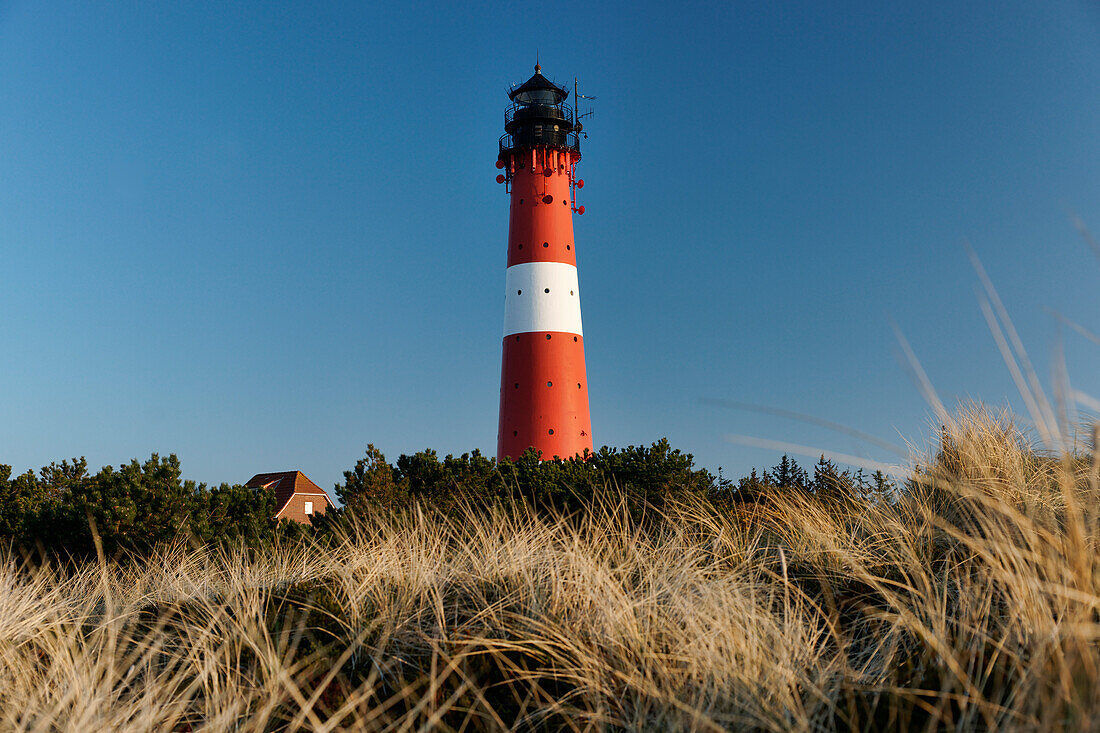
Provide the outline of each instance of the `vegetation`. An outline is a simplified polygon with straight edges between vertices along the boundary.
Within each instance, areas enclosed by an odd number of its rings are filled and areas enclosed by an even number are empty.
[[[10,466],[0,465],[0,538],[7,538],[19,549],[36,548],[70,557],[91,557],[98,547],[110,557],[144,555],[179,538],[198,545],[225,544],[260,549],[282,540],[342,534],[362,521],[384,521],[388,516],[420,506],[445,513],[466,512],[475,508],[519,508],[557,516],[587,512],[595,499],[612,487],[622,499],[631,521],[643,521],[648,514],[657,519],[669,504],[696,500],[726,508],[741,502],[759,500],[781,490],[840,500],[864,500],[891,487],[879,473],[870,479],[841,470],[822,456],[811,476],[785,455],[772,472],[754,473],[733,484],[693,465],[693,455],[674,450],[664,438],[649,447],[605,448],[579,459],[545,461],[532,449],[517,459],[497,462],[476,452],[439,459],[433,449],[399,457],[392,466],[373,444],[334,490],[342,506],[315,520],[316,526],[307,529],[289,521],[275,522],[275,499],[272,491],[225,484],[213,488],[183,480],[176,455],[102,469],[89,475],[85,458],[66,460],[12,478]]]
[[[8,537],[15,547],[25,549],[37,547],[55,554],[78,557],[93,555],[96,544],[111,557],[121,552],[146,554],[183,536],[204,544],[230,541],[253,547],[268,545],[278,536],[296,531],[287,524],[279,525],[274,521],[275,499],[273,492],[223,484],[213,489],[181,479],[180,463],[175,455],[163,459],[155,454],[143,464],[135,460],[116,469],[109,465],[91,475],[83,458],[49,464],[36,475],[31,471],[11,479],[11,466],[0,465],[0,536]]]
[[[694,468],[693,456],[673,449],[665,438],[648,447],[632,446],[620,451],[606,447],[579,459],[545,461],[532,449],[514,461],[507,458],[499,463],[476,452],[456,457],[449,455],[441,461],[433,450],[400,456],[394,466],[388,464],[383,454],[371,444],[353,469],[344,473],[345,482],[335,488],[337,496],[346,509],[347,518],[375,517],[421,504],[445,511],[474,506],[523,504],[543,510],[566,512],[583,510],[610,484],[622,492],[634,517],[640,517],[647,508],[662,507],[666,501],[689,496],[705,497],[730,488],[707,471]]]
[[[372,447],[337,489],[349,508],[315,531],[298,537],[271,530],[252,490],[182,484],[173,457],[88,474],[82,461],[51,465],[37,475],[0,473],[4,532],[30,538],[36,526],[66,526],[75,543],[101,537],[98,561],[12,551],[0,565],[0,699],[0,729],[220,730],[455,729],[809,730],[1094,728],[1100,718],[1100,686],[1096,631],[1100,606],[1098,467],[1096,455],[1049,456],[1032,448],[1007,418],[976,412],[965,415],[942,435],[938,451],[901,487],[839,471],[825,460],[809,475],[789,460],[730,485],[699,471],[666,445],[599,453],[590,463],[539,463],[529,457],[500,467],[476,454],[439,461],[430,451],[389,463]],[[201,540],[159,541],[185,525]],[[512,502],[525,486],[538,501]],[[140,542],[132,529],[137,521],[150,526]]]

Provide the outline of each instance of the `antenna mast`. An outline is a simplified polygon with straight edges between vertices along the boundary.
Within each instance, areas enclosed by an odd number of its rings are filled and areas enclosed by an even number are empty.
[[[577,81],[577,76],[574,79],[574,90],[573,113],[573,120],[574,130],[576,127],[577,121],[578,107],[579,99],[577,91],[578,84]]]

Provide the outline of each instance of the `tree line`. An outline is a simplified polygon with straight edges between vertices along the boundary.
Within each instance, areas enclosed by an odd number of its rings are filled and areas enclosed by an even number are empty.
[[[379,513],[405,511],[420,503],[448,511],[460,506],[525,505],[541,510],[569,513],[583,511],[609,487],[626,500],[625,510],[640,520],[670,501],[688,499],[705,501],[719,507],[761,501],[784,492],[800,492],[833,501],[887,501],[895,488],[883,474],[845,471],[823,456],[810,472],[786,455],[772,470],[753,471],[735,482],[695,466],[692,454],[673,449],[665,438],[647,447],[603,448],[582,458],[543,461],[533,449],[514,460],[497,461],[478,452],[440,458],[433,449],[399,457],[393,464],[372,444],[333,490],[342,505],[314,518],[312,526],[274,519],[276,501],[273,491],[226,483],[213,487],[183,479],[177,456],[152,457],[91,473],[84,458],[65,460],[13,477],[11,466],[0,464],[0,541],[18,548],[81,558],[98,552],[144,554],[165,543],[182,540],[205,545],[226,543],[258,548],[280,541],[336,534],[353,522],[368,521]]]

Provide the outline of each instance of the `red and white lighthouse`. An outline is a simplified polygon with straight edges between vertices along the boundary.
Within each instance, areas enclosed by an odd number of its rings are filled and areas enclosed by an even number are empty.
[[[508,93],[512,103],[505,113],[505,135],[501,138],[497,166],[503,170],[497,181],[509,183],[510,211],[497,459],[519,457],[529,446],[541,451],[543,458],[575,456],[593,448],[592,442],[572,213],[583,214],[584,209],[575,205],[574,193],[584,182],[575,178],[575,167],[580,158],[578,127],[573,112],[564,104],[568,91],[548,81],[537,64],[534,76]]]

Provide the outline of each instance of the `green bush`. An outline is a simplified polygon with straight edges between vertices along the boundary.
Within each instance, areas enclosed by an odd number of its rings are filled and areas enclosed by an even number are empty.
[[[272,491],[225,484],[213,488],[182,479],[178,457],[153,455],[146,461],[105,467],[92,476],[83,458],[57,463],[12,478],[10,466],[0,466],[0,536],[18,544],[76,556],[95,553],[97,538],[104,552],[146,554],[158,546],[183,538],[202,545],[225,544],[258,548],[276,541],[330,533],[349,522],[367,522],[422,505],[446,512],[482,507],[518,506],[569,514],[587,512],[607,495],[625,503],[624,510],[636,520],[679,500],[706,501],[720,509],[794,490],[836,502],[862,501],[887,492],[888,484],[880,473],[867,480],[862,474],[843,471],[822,456],[811,475],[785,455],[776,467],[732,482],[695,467],[692,454],[673,449],[665,438],[647,447],[604,448],[579,458],[543,460],[535,450],[498,462],[477,451],[441,458],[431,449],[399,457],[393,465],[372,443],[334,491],[341,505],[313,518],[313,526],[274,520],[276,502]]]
[[[649,447],[631,446],[621,450],[605,447],[581,457],[543,461],[533,448],[517,458],[497,462],[476,451],[458,456],[449,455],[441,460],[433,449],[399,457],[393,466],[373,444],[334,490],[345,508],[324,520],[329,527],[342,516],[365,518],[375,513],[407,509],[417,502],[440,508],[522,502],[540,509],[552,509],[566,512],[579,510],[598,499],[601,491],[613,487],[627,495],[631,514],[640,515],[648,507],[660,508],[671,498],[693,496],[705,498],[722,484],[706,470],[694,468],[693,456],[671,448],[666,438]]]
[[[155,453],[144,464],[134,460],[117,468],[106,466],[93,476],[87,473],[87,462],[82,458],[54,463],[41,469],[37,476],[30,471],[11,480],[11,466],[0,465],[0,536],[25,548],[39,547],[66,555],[83,556],[95,553],[97,539],[104,552],[112,556],[122,552],[146,554],[158,546],[186,537],[205,544],[225,542],[255,547],[271,542],[278,532],[293,533],[293,528],[281,529],[273,518],[276,500],[272,491],[225,484],[210,491],[205,485],[182,480],[179,461],[175,455],[162,458]]]

